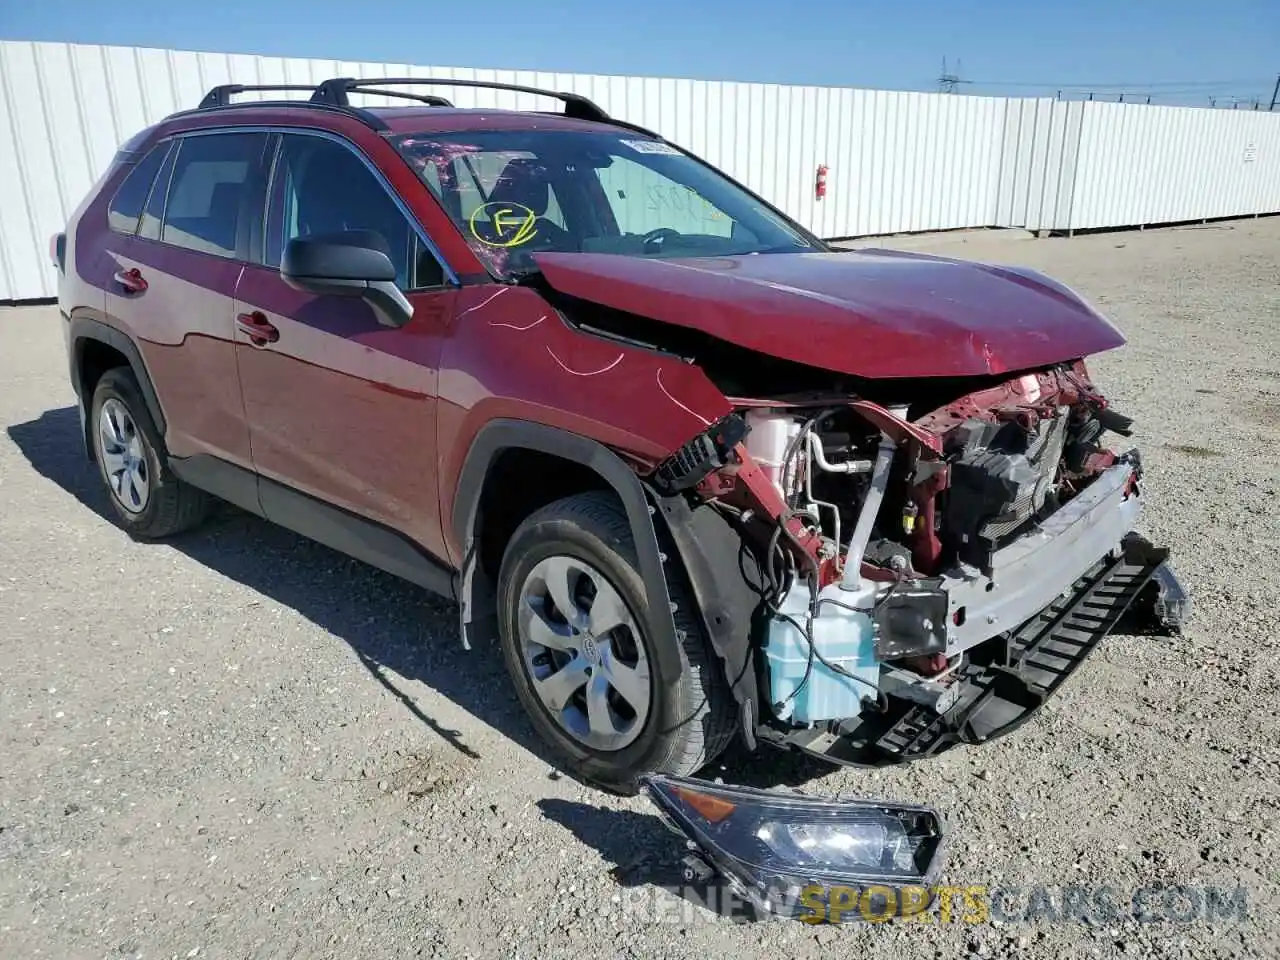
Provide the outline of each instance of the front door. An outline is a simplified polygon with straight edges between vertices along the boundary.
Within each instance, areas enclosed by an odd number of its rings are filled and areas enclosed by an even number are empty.
[[[301,132],[281,135],[270,186],[260,260],[245,267],[236,289],[237,357],[255,470],[262,476],[408,537],[438,559],[446,556],[440,521],[436,459],[436,418],[438,359],[456,295],[444,282],[444,271],[384,182],[351,144]],[[398,268],[397,282],[415,309],[413,319],[399,329],[382,326],[369,304],[355,298],[312,295],[289,287],[278,274],[282,249],[290,238],[358,228],[381,234]],[[267,517],[289,524],[288,517],[272,516],[272,499],[262,496]]]

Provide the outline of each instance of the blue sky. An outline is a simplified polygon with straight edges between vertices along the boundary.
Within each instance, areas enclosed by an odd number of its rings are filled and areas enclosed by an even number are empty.
[[[959,58],[972,92],[1051,95],[1058,87],[1154,93],[1164,102],[1205,102],[1208,95],[1269,98],[1280,64],[1280,0],[1061,0],[901,0],[897,2],[748,0],[459,0],[354,2],[350,0],[224,0],[211,4],[166,0],[134,0],[123,6],[104,6],[100,0],[0,0],[0,38],[40,39],[392,62],[932,90],[944,55],[951,66]]]

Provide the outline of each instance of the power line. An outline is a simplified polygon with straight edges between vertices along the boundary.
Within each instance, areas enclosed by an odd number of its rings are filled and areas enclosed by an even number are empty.
[[[1140,98],[1148,98],[1153,102],[1174,99],[1213,97],[1222,100],[1252,100],[1259,97],[1255,92],[1235,92],[1198,89],[1149,91],[1140,89],[1130,88],[1123,90],[1110,90],[1094,89],[1077,91],[1060,89],[1058,99],[1067,99],[1091,96],[1095,98],[1116,98],[1123,96],[1126,102]]]
[[[976,93],[983,88],[1017,88],[1029,91],[1024,96],[1054,96],[1058,99],[1084,98],[1144,103],[1196,100],[1202,103],[1208,99],[1212,107],[1218,102],[1249,105],[1256,101],[1260,107],[1268,102],[1262,93],[1272,81],[1272,77],[1241,79],[1160,80],[1137,82],[1092,82],[1074,83],[1009,80],[974,80],[962,77],[961,61],[955,60],[955,70],[948,69],[948,61],[944,56],[940,75],[935,79],[940,92],[957,94],[962,83]],[[1276,77],[1271,99],[1271,110],[1280,102],[1280,77]]]
[[[1059,82],[993,81],[977,80],[967,81],[979,86],[990,87],[1020,87],[1091,91],[1146,91],[1169,87],[1183,88],[1240,87],[1269,83],[1270,77],[1229,80],[1205,80],[1159,81],[1063,83]]]

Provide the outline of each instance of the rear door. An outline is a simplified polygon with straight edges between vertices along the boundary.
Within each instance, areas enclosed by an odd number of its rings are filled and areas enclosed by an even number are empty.
[[[455,293],[424,234],[383,178],[352,143],[319,133],[281,133],[272,173],[259,261],[246,267],[236,290],[235,313],[241,324],[236,350],[255,467],[260,475],[407,536],[436,558],[446,557],[440,524],[436,462],[436,414],[438,366],[443,337],[453,314]],[[292,237],[363,228],[382,234],[398,268],[397,282],[415,309],[413,318],[398,330],[381,325],[369,305],[359,299],[303,293],[288,286],[278,274],[282,248]],[[268,517],[291,526],[284,500],[274,511],[269,486],[262,486],[262,507]],[[252,336],[255,325],[270,336]]]
[[[133,176],[120,187],[131,192],[112,204],[108,219],[113,235],[109,248],[111,278],[106,297],[106,313],[138,344],[166,419],[166,444],[172,457],[185,458],[205,454],[249,468],[251,460],[234,352],[233,293],[248,251],[246,210],[255,207],[254,193],[262,191],[268,136],[261,132],[220,132],[183,135],[161,143],[140,163],[156,171],[139,214]]]

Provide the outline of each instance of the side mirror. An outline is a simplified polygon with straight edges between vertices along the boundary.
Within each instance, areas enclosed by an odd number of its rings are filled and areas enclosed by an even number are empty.
[[[413,306],[395,284],[396,272],[383,237],[374,231],[354,230],[293,238],[287,243],[282,254],[280,271],[282,279],[292,288],[319,295],[359,297],[371,305],[380,323],[392,327],[401,327],[413,317]]]

